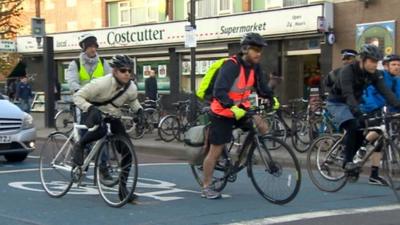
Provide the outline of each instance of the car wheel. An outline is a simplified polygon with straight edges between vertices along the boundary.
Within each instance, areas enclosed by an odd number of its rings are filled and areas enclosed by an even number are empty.
[[[27,157],[28,154],[26,153],[11,153],[13,154],[8,154],[4,155],[4,156],[8,162],[19,162],[24,161]]]

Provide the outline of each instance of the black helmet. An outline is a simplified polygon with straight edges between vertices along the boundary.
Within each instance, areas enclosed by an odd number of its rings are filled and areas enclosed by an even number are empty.
[[[252,32],[248,33],[246,33],[242,38],[240,42],[240,45],[243,46],[249,45],[254,46],[264,47],[268,45],[267,44],[266,42],[260,34]]]
[[[128,68],[132,69],[134,65],[134,63],[132,59],[129,56],[125,55],[116,55],[111,58],[110,66],[113,68]]]
[[[378,47],[374,45],[370,44],[366,44],[362,46],[360,52],[360,58],[363,59],[369,58],[374,60],[378,61],[382,59],[382,55]]]
[[[344,49],[342,50],[341,51],[342,59],[345,59],[351,57],[356,57],[358,54],[358,52],[352,49]]]
[[[381,63],[385,64],[388,63],[392,61],[400,61],[400,57],[398,55],[392,54],[390,55],[388,55],[383,58],[383,62]]]

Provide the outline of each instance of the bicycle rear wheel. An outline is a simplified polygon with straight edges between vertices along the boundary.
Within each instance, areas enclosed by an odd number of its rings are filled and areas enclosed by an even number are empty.
[[[296,196],[299,190],[301,183],[301,172],[299,163],[295,155],[289,146],[281,140],[274,137],[267,136],[259,138],[260,142],[260,146],[254,143],[248,157],[248,172],[254,186],[261,196],[270,202],[276,204],[285,204],[293,200]],[[266,147],[270,145],[268,142],[277,142],[281,147],[275,150],[271,150]]]
[[[159,121],[159,117],[158,112],[156,109],[152,108],[147,108],[145,109],[144,110],[144,117],[147,130],[148,133],[152,133],[152,132],[157,126]]]
[[[307,157],[307,170],[311,180],[313,183],[319,190],[327,192],[337,192],[346,185],[347,179],[346,175],[342,167],[344,159],[344,146],[340,143],[336,143],[343,136],[339,134],[335,134],[333,135],[325,135],[320,137],[313,142],[310,147]]]
[[[69,110],[63,110],[59,112],[58,112],[55,117],[55,130],[63,133],[70,133],[72,130],[73,129],[74,117],[71,111]]]
[[[39,167],[41,183],[45,191],[49,196],[54,197],[61,197],[67,193],[71,187],[73,183],[72,176],[72,170],[73,166],[72,159],[72,150],[74,143],[72,140],[68,140],[68,136],[61,132],[57,132],[49,135],[46,141],[42,147],[40,153],[40,158]]]
[[[96,179],[100,195],[107,204],[112,207],[120,207],[126,204],[127,202],[132,200],[138,177],[138,167],[136,155],[134,151],[134,148],[131,142],[127,137],[120,135],[116,135],[108,138],[104,143],[96,158],[96,167],[95,169]],[[107,178],[103,175],[106,170],[109,175]]]
[[[392,142],[394,141],[390,141],[387,145],[384,152],[383,161],[383,168],[387,175],[390,187],[393,191],[398,201],[400,201],[400,149]]]
[[[219,192],[223,190],[225,187],[229,178],[225,177],[227,171],[227,167],[226,164],[228,161],[227,155],[223,153],[218,161],[216,166],[215,167],[212,180],[212,184],[211,185],[214,189],[215,190]],[[193,173],[195,180],[196,180],[200,187],[203,187],[203,181],[204,177],[203,172],[203,163],[199,164],[201,165],[190,165],[192,173]]]
[[[158,134],[161,139],[166,142],[170,142],[176,138],[177,133],[179,133],[179,127],[180,127],[178,118],[174,115],[168,115],[164,117],[163,117],[160,122],[158,128]]]

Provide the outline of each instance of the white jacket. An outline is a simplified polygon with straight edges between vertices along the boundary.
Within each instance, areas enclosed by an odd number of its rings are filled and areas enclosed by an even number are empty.
[[[79,108],[85,112],[87,112],[88,108],[92,105],[90,102],[104,102],[109,100],[113,98],[123,88],[117,81],[111,73],[107,75],[97,79],[91,80],[91,82],[86,85],[73,95],[73,101]],[[136,85],[131,81],[130,86],[123,94],[113,101],[113,105],[109,104],[102,106],[98,106],[99,110],[105,113],[110,114],[114,116],[121,116],[121,112],[120,107],[125,104],[129,104],[134,112],[142,108],[137,98],[138,94]]]

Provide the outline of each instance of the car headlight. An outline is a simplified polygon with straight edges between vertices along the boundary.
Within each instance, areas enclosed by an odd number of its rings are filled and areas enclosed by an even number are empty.
[[[22,129],[29,129],[34,127],[33,121],[33,117],[31,115],[27,114],[26,113],[22,121]]]

